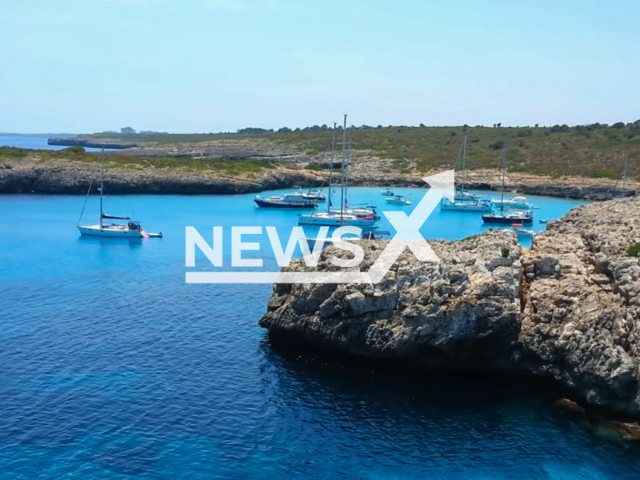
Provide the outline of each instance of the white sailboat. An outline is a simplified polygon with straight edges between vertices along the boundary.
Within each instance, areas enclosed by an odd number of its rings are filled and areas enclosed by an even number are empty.
[[[459,189],[455,193],[453,202],[446,198],[443,198],[440,204],[441,211],[479,212],[484,213],[491,212],[492,206],[488,200],[482,199],[474,195],[464,191],[466,176],[466,148],[467,138],[465,134],[461,150],[454,164],[454,169],[462,153],[462,167],[461,184]]]
[[[162,237],[162,233],[148,233],[144,231],[139,221],[133,220],[129,217],[109,215],[104,213],[103,205],[104,193],[104,170],[105,158],[103,149],[101,161],[100,196],[100,215],[99,224],[91,225],[77,225],[81,235],[86,236],[114,237],[119,238],[139,238]],[[82,218],[84,211],[91,189],[92,182],[89,188],[82,211],[79,222]],[[107,223],[104,220],[117,220],[122,221],[119,223],[115,222]]]
[[[526,197],[519,196],[512,199],[500,199],[502,200],[494,199],[492,200],[492,204],[497,207],[501,207],[514,209],[521,210],[530,210],[534,208],[530,203],[528,203]]]
[[[314,212],[310,214],[304,214],[299,216],[298,225],[306,225],[336,227],[347,226],[353,226],[363,228],[375,228],[378,216],[372,211],[368,211],[363,209],[349,209],[346,204],[346,196],[348,185],[348,178],[349,162],[347,161],[346,148],[347,114],[344,115],[343,138],[343,148],[342,153],[343,157],[341,179],[341,194],[340,207],[337,209],[331,207],[331,177],[329,184],[329,200],[326,212]],[[333,165],[335,150],[335,122],[332,140],[332,148],[331,165]]]

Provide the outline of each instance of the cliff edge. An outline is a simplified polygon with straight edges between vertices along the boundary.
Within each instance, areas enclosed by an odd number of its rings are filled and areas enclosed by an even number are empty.
[[[560,220],[549,223],[547,231],[536,236],[530,250],[520,248],[514,233],[502,230],[491,230],[481,235],[454,242],[432,241],[431,246],[441,259],[439,263],[420,263],[409,250],[405,251],[380,283],[373,285],[340,285],[276,284],[265,315],[259,322],[273,339],[292,341],[325,349],[336,349],[351,355],[427,369],[435,367],[514,373],[549,378],[572,390],[582,402],[634,417],[640,417],[640,258],[627,254],[628,246],[640,241],[640,198],[605,202],[576,208]],[[385,242],[371,241],[363,244],[366,259],[359,268],[366,271],[385,246]],[[328,259],[343,252],[333,247],[323,251],[318,270],[335,269]],[[307,268],[300,260],[291,264],[286,270],[301,271]]]

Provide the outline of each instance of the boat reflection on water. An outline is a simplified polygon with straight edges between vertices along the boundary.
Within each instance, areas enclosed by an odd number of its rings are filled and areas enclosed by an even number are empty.
[[[109,246],[110,248],[114,248],[118,245],[132,249],[141,247],[145,240],[141,237],[108,237],[85,235],[78,236],[78,241],[84,244],[95,244],[103,246]]]

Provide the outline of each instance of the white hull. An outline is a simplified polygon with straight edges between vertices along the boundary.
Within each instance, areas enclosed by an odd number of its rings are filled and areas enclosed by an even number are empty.
[[[410,205],[411,201],[408,200],[403,198],[402,199],[394,198],[386,198],[386,202],[390,204],[397,205]]]
[[[440,207],[441,211],[456,211],[475,212],[479,212],[484,213],[491,212],[492,208],[491,205],[483,205],[468,203],[442,203]]]
[[[349,226],[364,227],[373,227],[376,223],[375,219],[371,219],[355,218],[349,215],[341,216],[338,214],[329,215],[325,214],[317,214],[313,215],[300,215],[298,223],[300,225],[327,226],[332,227]]]
[[[497,201],[493,201],[493,205],[499,208],[501,205],[505,208],[515,209],[520,210],[528,210],[532,209],[532,206],[528,204],[523,204],[515,202],[511,202],[507,201],[503,202]]]
[[[138,230],[132,230],[125,226],[103,226],[101,229],[100,225],[95,225],[91,226],[78,226],[81,235],[99,236],[103,237],[134,238],[143,238],[142,233]]]

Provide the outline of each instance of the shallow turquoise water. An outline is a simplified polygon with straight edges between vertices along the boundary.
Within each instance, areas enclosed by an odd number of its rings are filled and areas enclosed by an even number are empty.
[[[131,214],[143,220],[147,231],[163,231],[165,238],[134,242],[79,238],[75,227],[84,199],[76,196],[0,196],[0,398],[0,478],[283,478],[334,478],[397,479],[437,478],[572,479],[640,478],[640,451],[599,435],[547,408],[547,398],[524,388],[498,388],[478,380],[406,379],[365,368],[341,367],[319,358],[287,354],[274,350],[257,324],[272,290],[269,285],[185,285],[185,225],[196,226],[204,238],[214,225],[275,225],[283,234],[296,223],[296,212],[258,211],[252,204],[253,195],[227,196],[146,196],[108,197],[106,210],[114,214]],[[479,214],[435,213],[424,227],[426,237],[453,239],[482,231]],[[531,197],[537,218],[557,218],[579,202]],[[352,189],[351,204],[374,201],[382,206],[381,189]],[[89,223],[96,220],[97,198],[91,198],[84,217]],[[416,203],[424,190],[397,189]],[[212,269],[198,255],[196,269]],[[261,255],[270,253],[265,235]],[[268,259],[264,269],[275,269],[274,259]]]
[[[49,145],[47,142],[49,137],[45,136],[37,136],[15,135],[0,134],[0,147],[3,146],[31,149],[56,150],[67,148],[63,146]],[[100,151],[102,149],[85,147],[86,151]],[[110,148],[105,150],[111,150]]]

